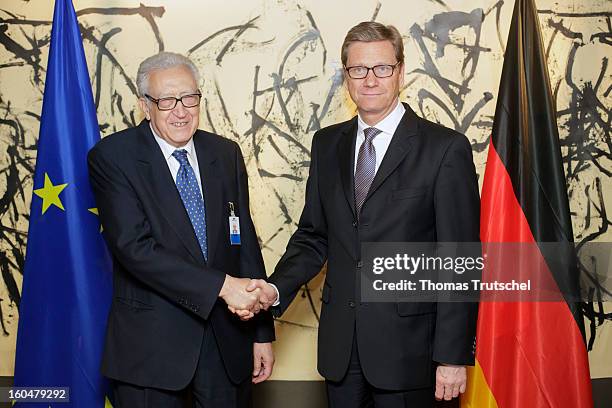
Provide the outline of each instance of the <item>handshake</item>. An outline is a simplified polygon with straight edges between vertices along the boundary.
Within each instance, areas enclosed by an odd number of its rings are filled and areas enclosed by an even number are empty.
[[[230,311],[235,314],[242,320],[249,320],[262,309],[266,310],[277,301],[278,297],[277,290],[271,285],[262,279],[237,278],[227,275],[226,276],[224,283],[218,296],[225,301]]]

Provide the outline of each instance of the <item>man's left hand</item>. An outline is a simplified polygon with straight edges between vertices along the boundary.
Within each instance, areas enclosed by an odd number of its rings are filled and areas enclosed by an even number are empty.
[[[440,400],[444,399],[448,401],[459,396],[460,393],[464,393],[466,389],[467,375],[467,371],[465,366],[450,365],[442,364],[437,367],[436,378],[435,399]]]
[[[254,343],[253,346],[254,364],[254,368],[252,376],[252,382],[255,384],[260,383],[268,379],[272,373],[274,362],[274,356],[272,347],[272,343]]]

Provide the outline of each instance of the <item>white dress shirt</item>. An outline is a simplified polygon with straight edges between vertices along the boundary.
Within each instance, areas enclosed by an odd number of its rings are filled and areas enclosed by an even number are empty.
[[[151,126],[151,130],[163,154],[174,181],[176,183],[177,176],[180,164],[176,158],[172,156],[175,150],[183,149],[187,151],[187,157],[190,164],[194,171],[199,186],[200,194],[203,198],[201,179],[195,146],[192,137],[186,145],[178,148],[170,144],[165,140],[158,136]]]
[[[402,103],[398,100],[395,108],[383,119],[373,126],[366,124],[362,119],[360,115],[358,115],[358,125],[357,136],[354,155],[354,174],[356,171],[357,161],[359,150],[365,139],[364,129],[370,127],[374,127],[382,132],[376,136],[372,142],[376,151],[376,159],[375,172],[377,172],[384,157],[391,141],[392,137],[396,130],[405,112],[405,109]]]

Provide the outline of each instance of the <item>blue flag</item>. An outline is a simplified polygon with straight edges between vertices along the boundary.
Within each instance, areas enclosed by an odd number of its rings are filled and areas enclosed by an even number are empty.
[[[32,199],[17,340],[14,387],[70,387],[70,404],[47,402],[41,406],[92,408],[103,407],[107,385],[100,373],[100,367],[106,321],[111,299],[112,276],[111,261],[102,237],[95,202],[88,182],[87,153],[100,138],[92,92],[78,24],[71,0],[56,0],[47,70]],[[41,404],[21,402],[16,407],[40,407]]]

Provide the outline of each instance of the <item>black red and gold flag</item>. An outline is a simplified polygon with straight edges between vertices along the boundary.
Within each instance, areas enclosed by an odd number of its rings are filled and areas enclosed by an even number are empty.
[[[523,302],[481,302],[477,332],[476,367],[470,371],[467,391],[462,400],[462,407],[477,408],[571,407],[580,408],[593,406],[587,353],[584,341],[582,317],[574,302],[578,295],[579,272],[576,265],[571,221],[554,105],[542,42],[537,11],[532,0],[516,0],[506,48],[492,134],[490,142],[481,198],[481,239],[485,248],[487,243],[559,243],[569,250],[555,253],[556,260],[543,250],[541,264],[527,273],[540,274],[539,279],[552,281],[560,291],[559,301]],[[486,267],[482,279],[487,279]]]

